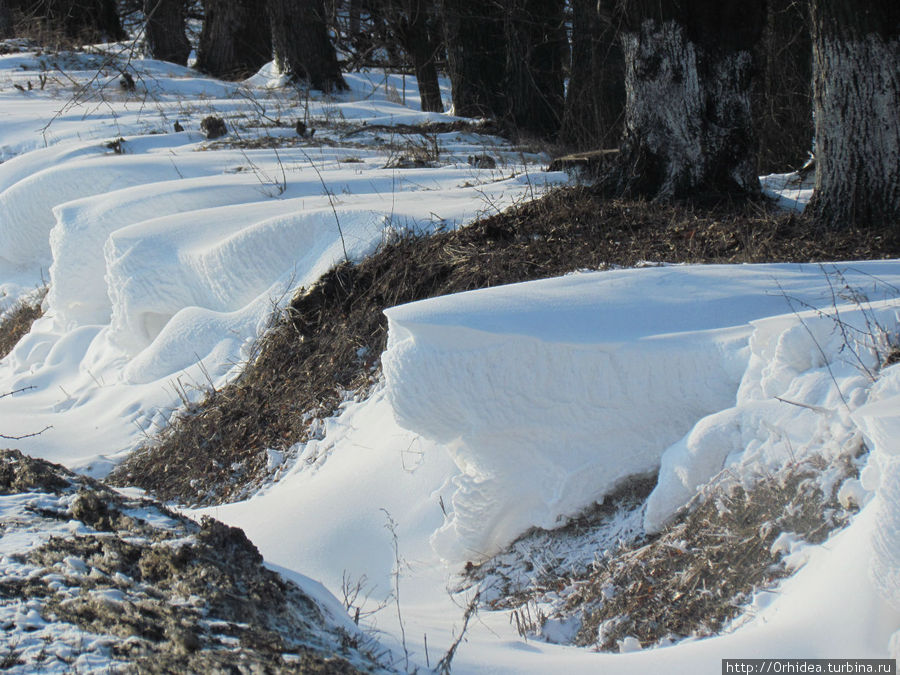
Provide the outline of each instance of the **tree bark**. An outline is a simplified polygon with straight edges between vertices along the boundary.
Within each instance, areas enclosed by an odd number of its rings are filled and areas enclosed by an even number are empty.
[[[480,0],[443,0],[441,9],[447,50],[448,68],[451,80],[453,108],[456,115],[471,117],[501,117],[507,108],[503,91],[506,61],[506,49],[502,8],[499,3]]]
[[[553,137],[559,130],[564,108],[564,75],[562,65],[566,47],[564,23],[564,0],[506,0],[505,24],[506,44],[506,63],[505,86],[509,121],[517,131],[545,138]]]
[[[184,0],[144,0],[144,12],[146,17],[145,30],[145,39],[149,55],[153,58],[186,66],[191,48],[185,32],[186,9]]]
[[[242,79],[254,73],[272,58],[272,41],[269,23],[264,18],[266,14],[266,0],[206,0],[204,21],[198,49],[197,69],[223,79]]]
[[[393,0],[388,9],[388,20],[404,51],[409,55],[415,71],[421,100],[422,111],[442,112],[443,110],[436,64],[436,55],[439,49],[439,40],[435,37],[434,17],[429,10],[429,0]]]
[[[0,39],[4,39],[13,37],[13,28],[14,28],[12,12],[9,3],[5,0],[0,0]]]
[[[765,18],[765,4],[738,0],[698,0],[688,3],[671,0],[620,0],[619,10],[625,65],[626,106],[625,129],[617,168],[604,180],[605,189],[621,195],[639,195],[657,199],[756,195],[759,191],[756,163],[757,145],[751,116],[752,52],[761,34]]]
[[[753,112],[759,142],[758,173],[765,174],[799,169],[807,160],[813,139],[812,88],[812,47],[808,3],[791,0],[768,0],[766,28],[758,50],[758,61],[763,71],[755,86]]]
[[[561,143],[573,150],[618,147],[622,133],[625,106],[624,59],[609,2],[598,4],[592,0],[572,0],[572,45],[570,75],[560,137]]]
[[[816,176],[814,196],[807,210],[818,223],[828,228],[900,226],[900,112],[900,5],[894,0],[873,0],[865,3],[864,8],[851,0],[812,0],[815,86]]]
[[[328,36],[323,0],[268,0],[268,9],[276,61],[282,71],[296,78],[306,80],[312,88],[327,92],[348,89],[340,70],[335,49]]]

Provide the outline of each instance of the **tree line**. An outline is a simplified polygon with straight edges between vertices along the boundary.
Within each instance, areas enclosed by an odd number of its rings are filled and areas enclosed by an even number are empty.
[[[599,187],[609,194],[655,198],[703,197],[741,199],[759,194],[758,173],[799,167],[815,146],[816,191],[808,212],[825,227],[900,225],[900,3],[895,0],[595,0],[205,0],[196,4],[188,0],[0,0],[0,35],[12,35],[22,25],[48,27],[75,40],[123,39],[120,13],[142,11],[145,48],[152,57],[186,65],[191,49],[185,27],[189,15],[202,22],[195,67],[214,76],[235,79],[246,77],[274,57],[280,70],[326,93],[346,89],[341,70],[379,62],[407,68],[416,75],[423,110],[442,111],[450,102],[456,115],[491,118],[511,133],[548,140],[570,149],[617,148],[612,169],[599,178]],[[443,70],[452,84],[451,101],[443,101],[437,75]]]

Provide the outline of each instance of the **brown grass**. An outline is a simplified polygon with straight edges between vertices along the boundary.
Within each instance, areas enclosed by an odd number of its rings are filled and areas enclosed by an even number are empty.
[[[833,494],[824,495],[817,479],[826,463],[818,457],[764,479],[748,489],[728,481],[709,489],[696,507],[659,536],[616,553],[597,568],[589,578],[575,581],[579,588],[567,601],[568,609],[582,614],[582,624],[575,641],[578,645],[616,651],[618,641],[628,636],[636,637],[645,648],[667,638],[704,637],[718,633],[732,619],[736,617],[755,591],[770,586],[790,573],[771,546],[781,532],[791,532],[811,543],[822,543],[832,531],[844,525],[852,514],[838,504]],[[834,468],[844,477],[857,475],[856,467],[849,457],[841,457]]]
[[[775,212],[763,203],[699,210],[686,205],[604,200],[585,188],[568,188],[454,231],[425,236],[406,234],[359,264],[340,264],[311,288],[301,290],[259,345],[259,355],[238,380],[207,397],[195,411],[183,414],[158,438],[133,454],[110,477],[116,484],[141,486],[163,499],[190,504],[215,504],[241,498],[267,478],[265,448],[286,448],[309,437],[312,419],[333,415],[347,390],[364,393],[374,380],[387,335],[383,308],[429,297],[512,282],[556,276],[580,269],[601,269],[612,265],[632,266],[639,262],[715,262],[812,261],[893,257],[900,253],[900,231],[819,232],[799,217]]]
[[[0,358],[7,356],[24,336],[29,332],[34,321],[42,316],[41,304],[47,292],[46,286],[34,299],[19,301],[7,311],[3,313],[0,319]]]

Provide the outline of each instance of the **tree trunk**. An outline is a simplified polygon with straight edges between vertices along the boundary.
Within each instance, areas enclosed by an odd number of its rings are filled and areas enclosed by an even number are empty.
[[[434,18],[428,10],[430,3],[426,0],[394,0],[388,8],[388,19],[392,29],[401,45],[412,61],[416,76],[420,95],[422,111],[442,112],[443,110],[436,64],[436,55],[439,49],[439,42],[435,37]]]
[[[13,37],[13,30],[14,26],[11,8],[9,4],[6,0],[0,0],[0,39],[4,39]]]
[[[620,195],[639,195],[659,199],[731,195],[737,197],[759,193],[756,160],[757,147],[751,116],[752,51],[761,34],[765,18],[765,4],[740,0],[700,0],[688,3],[671,0],[621,0],[620,5],[625,62],[626,110],[624,135],[617,169],[604,180],[604,187]]]
[[[509,119],[514,129],[545,138],[553,137],[559,129],[564,107],[564,75],[562,66],[566,45],[564,26],[564,0],[506,0],[505,27],[507,52],[505,85]]]
[[[266,16],[266,0],[206,0],[204,21],[198,49],[197,69],[223,79],[242,79],[254,73],[272,58],[272,42],[269,22],[260,18]]]
[[[598,4],[592,0],[572,0],[572,47],[570,77],[560,137],[561,142],[573,150],[618,147],[621,139],[625,108],[624,59],[609,2]]]
[[[864,11],[854,0],[812,0],[815,84],[816,178],[814,197],[808,208],[816,222],[830,228],[855,227],[900,226],[900,112],[900,5],[894,0],[873,0],[866,2]]]
[[[503,90],[505,75],[506,50],[502,8],[499,3],[480,0],[442,0],[442,13],[454,111],[456,115],[471,117],[500,117],[507,107]]]
[[[185,33],[186,8],[184,0],[144,0],[144,12],[146,17],[145,30],[145,39],[149,55],[153,58],[186,66],[191,48]]]
[[[753,113],[759,141],[758,172],[763,174],[796,170],[804,164],[812,147],[813,129],[812,100],[812,47],[808,4],[790,0],[768,0],[767,20],[764,36],[759,45],[759,60],[763,76],[757,80],[754,95]]]
[[[283,72],[307,81],[312,88],[326,92],[348,89],[342,76],[334,47],[329,38],[326,25],[323,0],[268,0],[268,9],[276,61]]]

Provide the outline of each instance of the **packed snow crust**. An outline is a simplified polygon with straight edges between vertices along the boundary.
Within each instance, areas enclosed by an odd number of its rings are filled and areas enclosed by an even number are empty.
[[[838,337],[841,325],[874,316],[887,331],[896,329],[900,261],[834,265],[676,266],[602,272],[462,294],[392,309],[384,385],[366,401],[348,402],[280,473],[280,481],[248,500],[202,511],[244,529],[271,565],[286,575],[305,574],[317,579],[393,651],[394,666],[433,664],[458,636],[467,596],[449,594],[463,561],[483,559],[534,525],[548,526],[601,498],[627,475],[662,470],[644,517],[645,527],[656,529],[722,469],[752,475],[804,455],[858,450],[862,439],[871,451],[859,483],[835,486],[863,508],[849,528],[804,554],[808,562],[775,592],[760,592],[746,621],[727,636],[620,655],[598,654],[519,638],[507,613],[480,612],[454,658],[453,672],[721,672],[721,658],[780,656],[848,658],[900,656],[900,371],[895,364],[878,372],[870,345]],[[117,87],[119,72],[98,55],[42,55],[26,52],[0,58],[0,310],[49,280],[45,315],[0,366],[0,392],[30,388],[0,401],[0,434],[17,436],[52,428],[14,443],[27,453],[101,476],[144,437],[164,427],[181,397],[193,401],[235,375],[280,303],[345,256],[357,260],[401,229],[450,227],[532,196],[565,176],[541,172],[539,157],[470,131],[434,134],[440,149],[436,168],[386,169],[391,157],[422,142],[391,130],[392,125],[454,120],[446,114],[418,112],[413,79],[374,73],[349,74],[350,92],[335,98],[297,96],[269,66],[242,84],[219,83],[168,63],[132,60],[139,91],[131,96]],[[226,142],[209,143],[198,134],[199,120],[212,112],[224,116],[233,133]],[[809,198],[786,177],[769,177],[765,186],[798,208]],[[323,144],[297,142],[292,121],[307,117]],[[475,169],[465,159],[486,151],[499,160],[497,170]],[[241,140],[291,140],[277,152]],[[837,273],[867,298],[846,294]],[[24,86],[47,73],[46,89]],[[408,107],[391,93],[406,86]],[[170,133],[177,119],[188,131]]]

